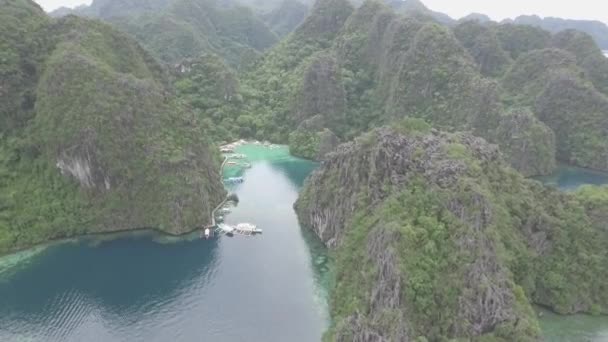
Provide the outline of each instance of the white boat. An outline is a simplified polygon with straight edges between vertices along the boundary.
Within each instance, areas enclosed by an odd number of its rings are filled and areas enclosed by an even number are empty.
[[[235,229],[235,228],[229,225],[221,223],[217,225],[217,229],[221,232],[225,233],[226,234],[230,234],[234,233]]]
[[[257,227],[256,225],[249,223],[240,223],[236,225],[236,231],[240,233],[249,235],[253,234],[262,233],[262,229],[258,228]]]
[[[231,177],[224,180],[224,181],[229,184],[237,184],[245,182],[243,177]]]

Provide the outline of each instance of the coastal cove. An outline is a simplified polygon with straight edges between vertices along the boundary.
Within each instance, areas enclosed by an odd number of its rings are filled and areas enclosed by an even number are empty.
[[[215,341],[261,340],[268,341],[318,341],[327,325],[327,292],[330,265],[325,248],[309,231],[300,229],[292,204],[305,177],[315,167],[315,163],[291,157],[286,147],[269,148],[257,145],[239,147],[239,153],[246,153],[252,165],[251,169],[227,168],[225,176],[242,175],[247,181],[230,189],[239,195],[240,202],[226,218],[226,223],[251,222],[264,229],[264,235],[254,237],[224,236],[211,240],[200,239],[199,231],[183,237],[173,237],[150,231],[141,231],[103,236],[90,236],[38,247],[0,258],[0,340],[65,341],[114,341],[137,340],[155,341],[209,339]]]
[[[240,201],[226,217],[226,223],[251,222],[264,229],[264,234],[256,237],[226,236],[211,240],[201,240],[198,231],[183,237],[173,237],[150,231],[139,231],[103,236],[88,236],[38,247],[0,258],[0,340],[64,341],[187,340],[206,338],[216,341],[265,340],[318,341],[328,324],[327,305],[331,263],[326,249],[311,231],[300,228],[292,207],[304,180],[315,167],[315,163],[290,156],[286,146],[245,144],[238,147],[236,153],[244,154],[252,167],[226,166],[223,177],[244,177],[243,184],[227,185],[228,190],[237,194]],[[605,341],[608,337],[608,317],[583,315],[562,316],[537,308],[546,341]],[[585,183],[598,184],[608,183],[607,175],[563,166],[552,176],[541,180],[567,191]]]
[[[50,12],[42,0],[0,0],[0,327],[0,342],[165,341],[482,342],[608,342],[608,22],[518,14],[524,7],[514,6],[511,20],[493,21],[494,13],[475,13],[455,19],[424,0],[270,0],[266,1],[144,0],[88,0],[90,4]],[[596,12],[593,4],[568,4],[574,8]],[[471,13],[465,3],[451,4]]]

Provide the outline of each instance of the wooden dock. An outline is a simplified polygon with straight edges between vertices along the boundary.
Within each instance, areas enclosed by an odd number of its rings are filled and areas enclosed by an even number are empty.
[[[239,201],[234,199],[231,194],[228,194],[221,203],[218,204],[211,212],[211,225],[203,227],[203,231],[201,233],[201,237],[203,237],[205,228],[209,228],[212,232],[212,236],[218,233],[223,233],[231,235],[235,233],[248,236],[262,233],[262,230],[256,227],[255,225],[247,223],[242,223],[235,226],[230,226],[223,223],[217,225],[216,216],[217,211],[223,208],[228,201]],[[224,155],[224,159],[220,168],[220,181],[224,182],[223,176],[224,168],[228,164],[231,157]],[[250,167],[250,164],[244,163],[243,167]]]
[[[228,194],[220,204],[219,204],[212,210],[211,215],[211,223],[210,228],[214,228],[216,226],[215,215],[217,211],[218,210],[223,207],[228,200],[229,196]],[[228,161],[229,158],[226,156],[224,156],[224,159],[221,165],[220,170],[220,182],[224,183],[223,182],[223,171],[225,166]]]

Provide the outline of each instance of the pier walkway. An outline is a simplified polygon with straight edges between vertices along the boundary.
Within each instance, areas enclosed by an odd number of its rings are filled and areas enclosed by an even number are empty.
[[[208,228],[213,232],[213,236],[216,233],[222,233],[230,235],[236,233],[242,235],[250,235],[262,233],[262,230],[258,228],[254,225],[249,223],[240,223],[235,226],[231,226],[224,223],[216,223],[216,214],[218,210],[223,209],[226,203],[231,200],[232,195],[228,194],[221,203],[218,204],[211,212],[211,224],[203,228],[203,231]],[[224,182],[223,176],[224,168],[232,157],[224,154],[224,159],[220,168],[220,181]],[[244,155],[237,155],[237,159],[243,159]],[[243,167],[250,167],[250,164],[244,163]],[[200,236],[204,236],[202,232]]]

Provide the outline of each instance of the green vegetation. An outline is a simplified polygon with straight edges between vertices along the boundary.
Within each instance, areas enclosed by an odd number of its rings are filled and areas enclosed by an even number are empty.
[[[131,34],[157,57],[166,62],[173,63],[179,62],[185,58],[196,58],[205,53],[214,53],[223,57],[229,64],[238,69],[246,67],[260,52],[274,44],[277,40],[276,35],[269,30],[265,24],[248,9],[243,7],[234,7],[226,9],[221,9],[215,6],[212,2],[187,0],[175,0],[164,10],[160,12],[133,17],[120,17],[109,20],[117,27]]]
[[[278,38],[266,25],[263,21],[248,8],[240,6],[222,7],[220,2],[201,0],[96,0],[89,6],[80,7],[76,10],[66,12],[82,16],[99,18],[132,35],[158,59],[171,64],[178,63],[187,58],[197,58],[206,53],[214,53],[220,55],[228,64],[237,69],[245,68],[266,49],[276,43]],[[64,11],[60,11],[57,16],[65,15]]]
[[[290,154],[299,157],[309,159],[315,159],[319,149],[320,137],[318,132],[299,131],[297,130],[290,134],[289,138]]]
[[[309,8],[304,4],[296,0],[284,0],[280,5],[267,14],[263,16],[263,18],[269,27],[280,37],[284,37],[295,30],[298,25],[302,23],[308,14]]]
[[[39,75],[38,67],[46,49],[46,44],[41,32],[49,23],[42,9],[32,2],[13,0],[0,0],[0,7],[0,71],[0,132],[9,131],[20,126],[27,118],[31,117],[34,103],[34,96],[32,90]]]
[[[319,3],[302,25],[240,78],[248,113],[259,118],[258,134],[270,140],[284,142],[290,141],[294,151],[313,151],[314,133],[291,133],[307,120],[320,115],[323,123],[313,131],[318,132],[324,127],[335,133],[340,140],[347,141],[372,128],[408,117],[422,119],[435,127],[450,131],[469,131],[500,145],[518,170],[527,175],[550,173],[555,166],[555,159],[580,166],[608,170],[605,159],[591,156],[607,155],[606,121],[601,119],[606,112],[603,93],[608,85],[608,62],[586,34],[567,31],[552,37],[550,33],[531,26],[465,21],[450,29],[438,24],[427,15],[398,16],[387,6],[377,1],[367,1],[354,11],[341,0],[327,0]],[[509,114],[528,107],[527,119]],[[521,124],[532,126],[515,126],[508,121],[517,118]],[[321,36],[318,31],[320,27],[326,27]],[[511,133],[517,133],[517,139],[512,139]]]
[[[133,35],[158,57],[182,71],[184,65],[193,67],[181,74],[177,84],[181,96],[193,107],[212,138],[219,141],[250,137],[290,144],[293,151],[302,156],[313,156],[321,132],[328,129],[341,141],[347,141],[372,128],[409,118],[422,119],[437,128],[450,131],[468,131],[500,145],[508,160],[525,175],[549,174],[555,166],[555,160],[607,171],[608,140],[605,135],[608,86],[608,62],[590,36],[581,32],[565,30],[554,35],[535,26],[464,20],[458,23],[428,9],[418,1],[394,2],[366,1],[356,10],[347,0],[322,0],[317,2],[306,19],[302,19],[307,7],[293,0],[269,3],[266,9],[254,1],[240,2],[267,14],[262,16],[269,26],[285,38],[264,55],[259,54],[274,44],[278,39],[251,10],[231,4],[189,0],[157,1],[136,14],[129,11],[138,0],[97,1],[91,6],[109,11],[115,6],[124,7],[125,16],[100,15]],[[216,82],[218,70],[230,75],[230,93],[225,100],[213,89],[224,89],[224,85]],[[320,124],[312,129],[299,129],[313,118]],[[530,110],[526,115],[511,115],[521,109]],[[202,54],[202,64],[216,67],[195,67]],[[455,24],[450,29],[441,23]]]
[[[498,76],[503,74],[508,66],[512,63],[510,56],[503,48],[498,36],[493,28],[489,26],[481,24],[476,21],[465,21],[454,28],[454,33],[461,43],[469,52],[479,66],[481,74],[489,76]]]
[[[325,339],[347,341],[379,336],[390,340],[441,341],[452,339],[487,341],[535,341],[540,331],[530,303],[541,304],[561,313],[608,313],[608,230],[608,188],[585,187],[573,194],[563,194],[526,179],[503,163],[501,156],[525,176],[550,173],[559,161],[608,171],[608,62],[588,35],[570,30],[554,35],[530,26],[464,21],[450,28],[438,23],[448,20],[415,1],[391,4],[407,15],[400,15],[381,1],[369,0],[356,9],[348,0],[318,0],[304,20],[305,6],[289,0],[263,18],[284,40],[275,45],[279,38],[251,9],[207,1],[183,0],[147,2],[98,0],[80,14],[101,18],[131,34],[150,54],[130,37],[101,22],[72,16],[51,20],[31,0],[0,0],[0,254],[51,239],[86,233],[150,227],[178,234],[207,223],[211,208],[225,196],[217,171],[219,156],[208,149],[211,143],[246,138],[288,143],[293,155],[325,161],[303,190],[296,206],[302,220],[335,250],[337,275],[331,306],[333,323]],[[355,140],[330,155],[339,141]],[[171,76],[152,56],[170,65]]]
[[[255,136],[257,126],[256,121],[251,115],[247,115],[239,83],[237,77],[219,56],[207,54],[199,58],[187,61],[180,65],[184,72],[175,84],[179,97],[190,106],[198,116],[200,122],[212,141],[232,141],[240,137],[250,138]]]
[[[518,24],[535,26],[553,33],[570,30],[576,30],[590,35],[598,46],[603,49],[608,49],[608,27],[606,24],[599,21],[581,20],[575,20],[556,18],[551,17],[541,18],[537,16],[524,16],[526,15],[515,18],[514,22]]]
[[[556,166],[556,150],[555,135],[551,129],[534,117],[534,114],[528,109],[521,109],[515,108],[501,116],[500,122],[496,130],[495,141],[499,143],[502,151],[510,164],[525,176],[548,174],[552,172]]]
[[[390,340],[415,340],[534,341],[539,338],[540,330],[531,303],[541,304],[561,313],[585,312],[608,313],[608,298],[605,286],[608,280],[606,240],[608,233],[605,228],[608,188],[587,187],[574,194],[565,194],[525,179],[506,165],[492,146],[470,136],[439,133],[414,136],[391,129],[381,129],[360,139],[331,156],[306,183],[296,207],[300,219],[317,233],[328,245],[335,247],[336,279],[331,298],[332,325],[325,337],[327,341],[357,340],[363,336],[380,335]],[[356,170],[357,177],[348,176]]]
[[[51,16],[56,17],[60,17],[71,14],[82,16],[104,19],[104,20],[112,18],[130,16],[135,16],[161,10],[167,7],[171,0],[93,0],[90,5],[81,5],[73,9],[62,7],[50,13]]]
[[[2,31],[3,43],[7,52],[27,56],[10,66],[9,81],[19,85],[8,92],[9,105],[2,109],[0,120],[10,124],[0,137],[0,253],[56,238],[61,238],[83,233],[142,228],[154,228],[177,234],[207,223],[211,209],[222,197],[224,192],[217,173],[218,158],[208,151],[208,143],[195,115],[175,99],[165,73],[157,63],[130,38],[105,24],[72,16],[56,21],[49,20],[39,8],[28,0],[15,0],[2,5],[0,16],[22,16],[20,21],[2,21],[1,29],[14,30],[24,35],[17,40]]]

